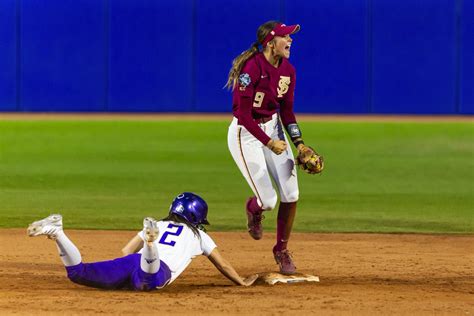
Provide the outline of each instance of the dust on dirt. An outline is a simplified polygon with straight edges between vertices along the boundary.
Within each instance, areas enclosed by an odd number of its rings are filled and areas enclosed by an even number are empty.
[[[25,229],[2,229],[0,235],[0,314],[137,314],[238,314],[245,315],[292,314],[296,315],[323,314],[371,314],[424,315],[441,314],[474,315],[474,236],[395,234],[335,234],[293,233],[290,245],[299,272],[320,276],[321,283],[300,283],[284,285],[258,285],[247,288],[235,286],[221,275],[204,256],[195,259],[188,268],[174,283],[162,290],[152,292],[108,291],[80,286],[69,281],[57,253],[55,243],[43,237],[27,238]],[[246,233],[226,232],[210,232],[221,252],[234,266],[241,275],[249,275],[258,272],[278,271],[271,252],[275,235],[267,232],[261,241],[253,241]],[[135,233],[130,231],[89,231],[71,230],[66,232],[82,252],[84,262],[88,262],[111,259],[120,256],[120,250]]]

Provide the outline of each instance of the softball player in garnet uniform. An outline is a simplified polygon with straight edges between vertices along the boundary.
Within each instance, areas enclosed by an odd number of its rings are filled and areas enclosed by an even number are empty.
[[[203,254],[207,257],[223,275],[238,285],[249,286],[256,280],[257,274],[243,279],[219,253],[213,240],[203,231],[202,224],[209,224],[206,218],[208,209],[206,202],[200,197],[190,192],[186,192],[177,196],[171,204],[168,217],[160,221],[148,217],[143,220],[144,228],[123,248],[124,257],[108,261],[89,263],[83,263],[80,252],[63,231],[61,214],[54,214],[44,219],[32,223],[28,228],[28,235],[32,237],[44,235],[56,241],[60,257],[66,269],[68,277],[74,283],[102,289],[130,289],[142,291],[147,291],[161,288],[173,282],[185,269],[195,256]]]
[[[250,48],[234,59],[226,86],[233,90],[233,120],[228,131],[228,146],[234,160],[253,191],[254,195],[247,201],[246,208],[249,234],[257,240],[262,238],[262,212],[273,209],[277,202],[277,194],[271,182],[273,178],[281,198],[278,212],[276,244],[273,249],[274,256],[282,274],[291,274],[297,271],[287,247],[294,220],[299,193],[295,164],[293,155],[284,131],[285,128],[298,151],[305,147],[293,110],[295,83],[296,79],[295,70],[288,60],[292,42],[291,35],[299,31],[300,25],[286,25],[272,20],[258,27],[256,42]]]

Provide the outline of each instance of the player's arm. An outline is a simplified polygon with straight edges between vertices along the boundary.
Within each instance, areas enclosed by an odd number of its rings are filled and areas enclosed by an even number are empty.
[[[243,125],[252,135],[271,150],[277,154],[280,154],[286,150],[286,144],[284,141],[276,139],[271,139],[258,125],[254,120],[252,116],[252,111],[254,104],[254,95],[256,84],[260,76],[260,71],[254,61],[251,61],[246,64],[242,70],[238,81],[234,91],[239,101],[239,107],[238,114],[239,124]]]
[[[130,240],[122,250],[123,255],[127,255],[135,253],[139,251],[143,246],[143,242],[142,238],[138,235],[134,235],[136,236]]]
[[[288,93],[285,96],[281,104],[280,110],[280,114],[282,122],[298,153],[296,161],[298,165],[300,165],[305,172],[312,174],[320,173],[324,167],[324,162],[323,157],[315,152],[313,148],[306,146],[303,140],[302,133],[296,120],[293,109],[294,105],[294,93],[296,77],[294,73],[291,77],[291,82]],[[311,164],[308,167],[307,163]]]
[[[297,123],[296,118],[294,114],[294,95],[296,76],[294,72],[291,77],[291,81],[288,92],[286,93],[280,108],[280,114],[282,122],[289,136],[295,147],[299,150],[304,146],[304,142],[302,137],[302,133]]]
[[[240,97],[239,120],[239,124],[243,125],[249,132],[263,144],[268,148],[278,155],[285,151],[287,146],[285,141],[277,139],[271,139],[257,124],[252,117],[252,112],[253,100],[249,97]]]
[[[216,247],[214,249],[208,257],[208,258],[219,271],[226,277],[237,285],[248,286],[252,285],[258,277],[257,273],[246,278],[242,278],[235,270],[228,261],[221,256]]]

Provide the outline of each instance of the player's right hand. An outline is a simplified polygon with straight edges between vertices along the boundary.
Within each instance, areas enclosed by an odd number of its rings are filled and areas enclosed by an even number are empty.
[[[271,150],[276,154],[279,155],[284,152],[287,148],[287,145],[285,141],[281,140],[273,140],[273,139],[268,142],[267,147]]]
[[[251,286],[258,278],[258,274],[253,274],[255,275],[252,275],[244,279],[243,278],[243,283],[245,283],[241,285],[246,286]]]

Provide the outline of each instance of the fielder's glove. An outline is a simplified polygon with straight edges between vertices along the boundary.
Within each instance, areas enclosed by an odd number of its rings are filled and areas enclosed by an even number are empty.
[[[315,152],[314,149],[308,146],[303,145],[298,148],[298,154],[296,158],[296,162],[299,167],[305,172],[309,174],[318,174],[322,172],[324,168],[324,162],[323,157]]]

